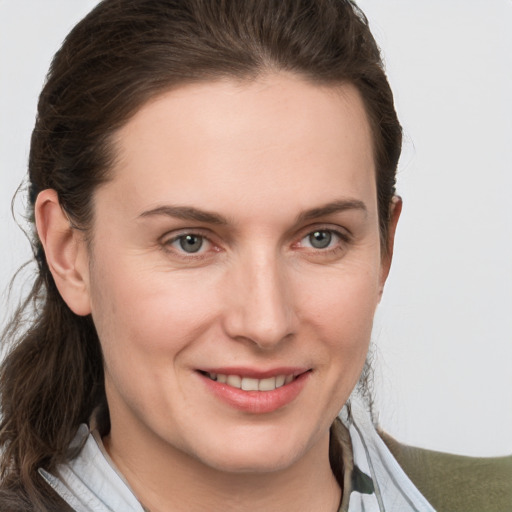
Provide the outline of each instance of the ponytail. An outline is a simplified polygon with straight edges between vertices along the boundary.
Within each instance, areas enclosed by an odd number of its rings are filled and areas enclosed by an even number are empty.
[[[12,321],[5,331],[3,341],[15,345],[0,367],[0,405],[2,417],[0,424],[0,448],[3,454],[0,464],[1,489],[5,492],[21,487],[31,503],[41,506],[45,500],[46,486],[36,473],[40,467],[50,471],[66,459],[68,447],[80,423],[88,422],[94,408],[101,404],[106,404],[103,380],[102,356],[96,332],[90,316],[80,317],[74,314],[60,297],[45,261],[40,261],[40,274],[29,296],[16,312]],[[31,325],[23,334],[16,336],[24,316],[30,308],[35,317]]]

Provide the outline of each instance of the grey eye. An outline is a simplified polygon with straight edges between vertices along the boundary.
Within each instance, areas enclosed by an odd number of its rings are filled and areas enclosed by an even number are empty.
[[[184,251],[188,253],[195,253],[199,251],[202,247],[204,242],[204,238],[202,236],[191,234],[187,235],[179,236],[178,240],[180,248]]]
[[[328,247],[331,243],[332,239],[332,232],[324,230],[320,230],[312,233],[308,235],[308,240],[310,244],[313,248],[319,249],[323,249]]]

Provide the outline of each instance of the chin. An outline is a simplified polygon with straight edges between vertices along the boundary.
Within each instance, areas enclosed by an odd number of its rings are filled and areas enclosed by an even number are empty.
[[[226,454],[222,457],[202,462],[207,462],[210,467],[219,471],[230,473],[244,473],[248,474],[269,473],[277,472],[289,468],[300,457],[285,453],[276,454],[275,449],[273,454],[260,452],[258,454],[248,453],[236,453]]]
[[[195,456],[205,464],[219,471],[234,473],[264,473],[277,472],[288,468],[298,461],[306,453],[308,444],[307,440],[297,439],[290,435],[284,440],[280,435],[278,440],[272,435],[259,433],[252,436],[243,435],[239,436],[233,435],[224,437],[225,443],[219,444],[217,440],[214,447],[203,446],[203,449],[196,449]]]

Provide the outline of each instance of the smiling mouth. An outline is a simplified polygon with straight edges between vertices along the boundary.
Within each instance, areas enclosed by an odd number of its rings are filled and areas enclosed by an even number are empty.
[[[293,382],[299,375],[290,374],[286,375],[284,374],[261,379],[246,377],[242,377],[239,375],[230,375],[217,373],[205,372],[201,371],[201,373],[213,381],[221,383],[231,387],[245,391],[259,391],[263,392],[268,391],[272,391]]]

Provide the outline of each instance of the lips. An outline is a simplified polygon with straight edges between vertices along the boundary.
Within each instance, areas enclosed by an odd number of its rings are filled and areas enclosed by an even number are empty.
[[[197,372],[207,389],[220,401],[238,410],[255,414],[269,413],[277,410],[293,402],[302,391],[311,374],[311,369],[286,368],[263,372],[246,369],[230,369],[201,370]]]

